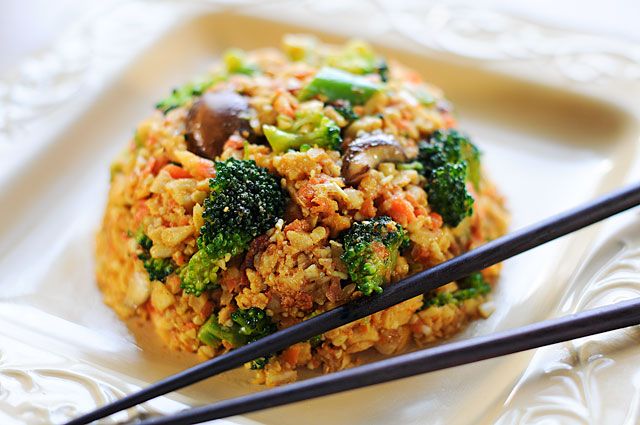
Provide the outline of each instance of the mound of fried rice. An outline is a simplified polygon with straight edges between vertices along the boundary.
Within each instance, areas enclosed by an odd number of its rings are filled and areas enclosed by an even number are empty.
[[[203,222],[203,204],[209,193],[209,179],[215,176],[214,161],[190,150],[185,138],[189,110],[199,95],[168,111],[156,111],[138,126],[127,147],[113,164],[108,202],[97,240],[97,279],[106,303],[123,319],[135,316],[149,321],[169,348],[198,354],[204,360],[233,349],[225,340],[220,346],[209,346],[198,338],[198,330],[214,312],[220,324],[229,324],[234,310],[255,307],[264,310],[280,330],[362,295],[350,281],[340,256],[343,250],[339,236],[355,222],[382,215],[390,217],[407,230],[411,245],[399,257],[391,277],[391,283],[442,262],[506,233],[507,221],[503,200],[483,169],[479,187],[468,186],[474,199],[473,214],[454,227],[443,224],[442,216],[430,208],[423,178],[415,169],[399,168],[394,162],[381,162],[356,184],[347,184],[341,172],[343,158],[340,151],[317,147],[273,153],[261,133],[264,124],[285,128],[301,108],[316,108],[340,126],[345,143],[363,134],[382,132],[395,138],[414,157],[417,144],[435,131],[457,126],[440,90],[424,82],[415,71],[389,60],[387,89],[372,96],[366,103],[352,107],[358,118],[350,122],[332,105],[314,99],[302,102],[297,95],[324,62],[340,54],[345,47],[324,45],[308,37],[290,36],[284,40],[282,49],[264,49],[246,53],[246,58],[258,72],[228,72],[229,63],[220,62],[211,69],[211,76],[222,76],[205,90],[212,92],[231,90],[247,98],[251,111],[251,130],[256,136],[250,143],[240,131],[228,137],[215,159],[251,159],[277,177],[288,196],[286,214],[269,231],[254,240],[247,251],[230,260],[219,274],[218,287],[198,295],[184,293],[178,271],[161,280],[152,280],[143,266],[136,234],[141,231],[151,240],[150,257],[170,259],[178,267],[184,266],[198,249],[197,241]],[[452,336],[472,320],[490,315],[494,307],[488,295],[425,307],[424,300],[428,293],[322,335],[320,344],[300,343],[271,357],[263,368],[256,371],[256,382],[277,385],[295,380],[300,367],[330,373],[359,363],[358,354],[371,349],[388,356]],[[499,265],[483,270],[482,276],[493,285],[498,277]],[[458,284],[454,281],[436,290],[440,293],[456,291]],[[426,104],[416,97],[416,89],[435,100]],[[370,49],[365,43],[352,42],[349,48]],[[312,58],[298,54],[302,48],[313,50]],[[366,77],[380,83],[381,75],[374,73]]]

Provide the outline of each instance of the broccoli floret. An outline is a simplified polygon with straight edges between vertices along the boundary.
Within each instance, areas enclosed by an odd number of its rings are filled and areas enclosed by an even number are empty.
[[[148,273],[150,281],[154,281],[155,280],[163,282],[165,281],[166,277],[173,273],[176,269],[176,267],[172,260],[165,258],[142,258],[144,267]]]
[[[273,151],[276,153],[284,152],[290,149],[300,149],[305,145],[322,147],[328,149],[337,150],[340,146],[342,139],[340,133],[340,127],[331,119],[323,115],[321,111],[315,111],[313,112],[299,113],[290,130],[286,131],[281,130],[274,126],[268,125],[263,125],[263,131]]]
[[[274,226],[278,219],[284,215],[285,196],[276,178],[264,168],[257,166],[253,160],[238,160],[231,158],[223,162],[215,162],[216,176],[209,181],[211,191],[209,197],[205,199],[202,217],[204,221],[198,240],[199,251],[192,257],[181,273],[182,287],[186,293],[199,295],[205,290],[215,288],[218,268],[231,258],[245,250],[251,241]]]
[[[276,331],[277,328],[265,311],[255,307],[250,307],[252,308],[241,310],[243,309],[238,310],[231,314],[232,321],[238,325],[237,330],[238,334],[245,336],[248,343],[255,341]]]
[[[187,265],[181,269],[179,274],[181,281],[181,286],[186,293],[200,296],[204,290],[210,290],[219,287],[217,280],[217,274],[222,264],[224,264],[224,260],[213,255],[205,246],[194,254],[190,259]]]
[[[151,249],[152,245],[152,241],[144,232],[141,227],[135,235],[135,239],[138,244],[143,250],[148,251]]]
[[[433,294],[435,295],[425,295],[423,309],[432,306],[443,306],[449,304],[459,304],[465,300],[475,298],[479,296],[488,294],[491,290],[491,286],[484,279],[481,273],[477,272],[458,282],[460,289],[452,292]]]
[[[159,281],[164,282],[167,276],[173,273],[178,268],[170,258],[155,258],[151,257],[150,252],[153,243],[151,239],[146,235],[142,229],[139,229],[135,235],[135,239],[138,244],[138,257],[143,263],[143,265],[148,274],[151,281]]]
[[[174,89],[170,95],[156,104],[156,108],[163,112],[165,114],[172,110],[184,105],[194,97],[202,95],[209,87],[222,80],[222,77],[215,77],[204,80],[188,83],[180,87]]]
[[[219,323],[217,315],[213,314],[201,327],[198,333],[198,338],[204,343],[214,347],[218,347],[223,340],[230,344],[235,348],[255,341],[276,331],[277,327],[262,309],[254,307],[244,310],[238,310],[231,315],[232,326],[224,326]]]
[[[476,272],[459,282],[460,289],[454,293],[456,298],[459,300],[474,298],[480,295],[486,295],[491,291],[491,287],[487,281],[485,280],[480,272]]]
[[[466,186],[467,179],[478,189],[480,177],[480,154],[478,149],[470,142],[468,138],[455,130],[437,130],[432,135],[429,142],[420,142],[418,160],[423,166],[421,173],[427,178],[427,190],[430,206],[443,217],[444,222],[449,225],[455,227],[466,217],[472,214],[474,200],[468,192]]]
[[[431,136],[429,142],[421,142],[419,145],[419,154],[418,158],[425,168],[424,172],[427,177],[436,169],[448,163],[466,162],[468,166],[468,178],[477,190],[479,185],[480,175],[480,152],[476,146],[467,137],[456,130],[437,130]]]
[[[406,246],[409,240],[407,234],[401,226],[388,217],[384,216],[354,223],[343,235],[343,246],[344,252],[341,257],[347,268],[348,274],[358,289],[365,295],[382,292],[382,286],[390,281],[391,273],[395,266],[400,249]]]
[[[444,222],[453,227],[457,226],[465,217],[470,216],[473,212],[473,207],[474,199],[467,191],[466,185],[467,167],[466,161],[457,163],[448,163],[433,170],[428,180],[427,187],[428,201],[430,206],[442,216]]]

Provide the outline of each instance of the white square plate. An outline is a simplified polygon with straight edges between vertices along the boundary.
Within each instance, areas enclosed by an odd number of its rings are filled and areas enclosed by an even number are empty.
[[[17,171],[3,179],[0,202],[0,418],[37,423],[58,422],[71,415],[194,364],[194,356],[171,354],[159,345],[150,330],[131,322],[127,328],[102,302],[93,277],[93,240],[107,195],[109,163],[130,136],[137,122],[174,86],[199,74],[223,49],[234,46],[247,49],[278,45],[283,33],[316,31],[227,12],[201,14],[169,29],[164,36],[130,62],[124,71],[78,116]],[[441,86],[456,108],[461,128],[471,134],[483,151],[485,165],[507,199],[514,229],[578,204],[622,184],[638,158],[638,124],[633,115],[606,102],[558,88],[530,82],[395,47],[381,39],[380,51],[417,69],[427,80]],[[263,424],[365,424],[476,423],[493,417],[531,356],[530,352],[252,414],[248,417]],[[460,335],[461,339],[544,319],[556,308],[568,277],[596,235],[597,227],[536,249],[507,263],[494,296],[497,310],[489,319],[474,323]],[[181,391],[174,399],[191,404],[210,402],[261,389],[246,384],[250,373],[240,369]],[[164,400],[160,411],[176,409],[180,404]],[[318,33],[326,41],[340,40],[334,36]]]

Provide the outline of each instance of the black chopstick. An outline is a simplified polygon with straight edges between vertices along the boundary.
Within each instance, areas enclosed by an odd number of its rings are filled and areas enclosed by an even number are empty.
[[[191,424],[243,414],[373,385],[514,353],[573,339],[640,324],[640,297],[635,299],[555,319],[544,321],[502,332],[446,344],[326,375],[201,407],[190,409],[168,416],[162,416],[143,420],[139,425],[180,425]]]
[[[284,349],[292,345],[379,311],[500,262],[555,239],[590,225],[640,204],[640,184],[634,184],[601,197],[584,205],[552,217],[497,239],[452,259],[386,287],[382,294],[362,298],[319,315],[225,354],[163,379],[147,387],[70,421],[67,425],[79,425],[86,424],[178,389],[239,366],[249,361]]]

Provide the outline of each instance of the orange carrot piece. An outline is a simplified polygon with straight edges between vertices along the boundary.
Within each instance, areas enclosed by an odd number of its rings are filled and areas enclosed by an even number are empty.
[[[169,164],[164,167],[164,168],[171,176],[171,177],[175,179],[186,178],[191,178],[192,176],[187,170],[174,164]]]
[[[300,344],[296,344],[283,351],[281,358],[282,360],[292,366],[296,365],[302,348]]]

